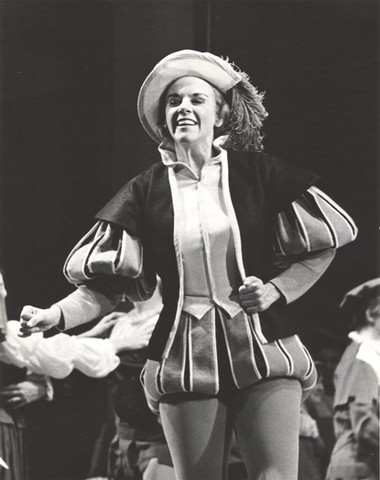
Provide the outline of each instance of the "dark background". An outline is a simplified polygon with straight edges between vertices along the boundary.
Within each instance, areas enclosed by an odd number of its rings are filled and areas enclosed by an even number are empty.
[[[313,293],[315,302],[309,314],[315,329],[325,329],[339,336],[341,327],[337,321],[337,306],[346,290],[378,275],[378,134],[379,2],[366,0],[327,1],[289,0],[212,1],[84,0],[49,1],[41,0],[1,0],[1,204],[0,268],[4,269],[9,317],[15,318],[24,304],[46,307],[73,290],[62,275],[62,266],[69,251],[93,223],[93,216],[126,181],[158,160],[157,146],[147,135],[139,123],[136,111],[136,100],[139,88],[152,67],[166,54],[184,48],[193,48],[227,56],[250,75],[253,83],[266,92],[265,104],[270,114],[265,126],[265,150],[316,172],[324,178],[320,186],[352,215],[361,231],[357,241],[343,248]]]

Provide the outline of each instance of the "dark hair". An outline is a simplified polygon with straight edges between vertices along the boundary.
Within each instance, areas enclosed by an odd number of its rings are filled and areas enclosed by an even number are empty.
[[[376,315],[380,315],[380,306],[379,302],[380,296],[380,284],[375,286],[364,286],[358,294],[352,296],[348,295],[342,307],[342,313],[349,315],[351,318],[351,328],[354,328],[358,330],[369,325],[367,314],[368,309],[372,316]]]
[[[260,131],[264,121],[268,114],[262,102],[264,97],[264,93],[259,93],[257,89],[250,83],[248,75],[243,72],[239,71],[243,79],[225,94],[224,94],[214,86],[210,84],[214,91],[215,95],[218,117],[223,119],[223,124],[219,127],[215,127],[215,137],[223,135],[228,135],[228,139],[224,146],[225,149],[244,151],[251,150],[260,152],[263,148],[262,142],[263,136]],[[165,104],[166,94],[169,86],[162,95],[159,101],[159,109],[158,130],[163,138],[170,138],[170,135],[165,124]]]

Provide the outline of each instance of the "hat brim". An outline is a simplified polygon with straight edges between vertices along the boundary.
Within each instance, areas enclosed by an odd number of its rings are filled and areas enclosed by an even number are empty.
[[[140,120],[144,128],[151,137],[158,143],[162,142],[162,138],[157,127],[159,115],[160,98],[172,82],[180,78],[187,76],[192,76],[200,78],[206,81],[214,86],[224,93],[228,91],[241,80],[241,75],[226,61],[207,52],[200,52],[189,50],[184,50],[169,55],[159,62],[143,83],[138,96],[137,107]]]
[[[363,293],[363,289],[372,289],[379,288],[380,284],[380,279],[379,277],[370,280],[363,283],[346,293],[340,305],[341,308],[345,306],[347,302],[351,299],[359,296]]]

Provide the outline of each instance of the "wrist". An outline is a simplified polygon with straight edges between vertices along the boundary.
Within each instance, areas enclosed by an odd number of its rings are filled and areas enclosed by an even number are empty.
[[[281,298],[281,293],[273,283],[270,282],[265,285],[266,287],[266,297],[268,301],[272,304]]]
[[[59,306],[58,305],[54,305],[50,307],[50,312],[52,316],[52,319],[54,323],[53,326],[58,328],[60,330],[64,330],[64,321],[62,312]]]
[[[123,343],[123,342],[116,339],[109,339],[110,342],[115,350],[115,351],[117,354],[121,352],[130,350],[130,348],[126,347]]]

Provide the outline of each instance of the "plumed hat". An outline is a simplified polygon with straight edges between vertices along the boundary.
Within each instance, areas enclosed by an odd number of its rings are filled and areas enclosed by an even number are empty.
[[[157,143],[161,142],[162,138],[157,127],[159,119],[160,98],[172,82],[180,78],[187,76],[192,76],[200,78],[206,81],[224,93],[228,91],[242,80],[242,75],[227,61],[208,52],[200,52],[188,49],[172,53],[161,60],[147,77],[140,90],[137,104],[140,121],[147,132]]]

